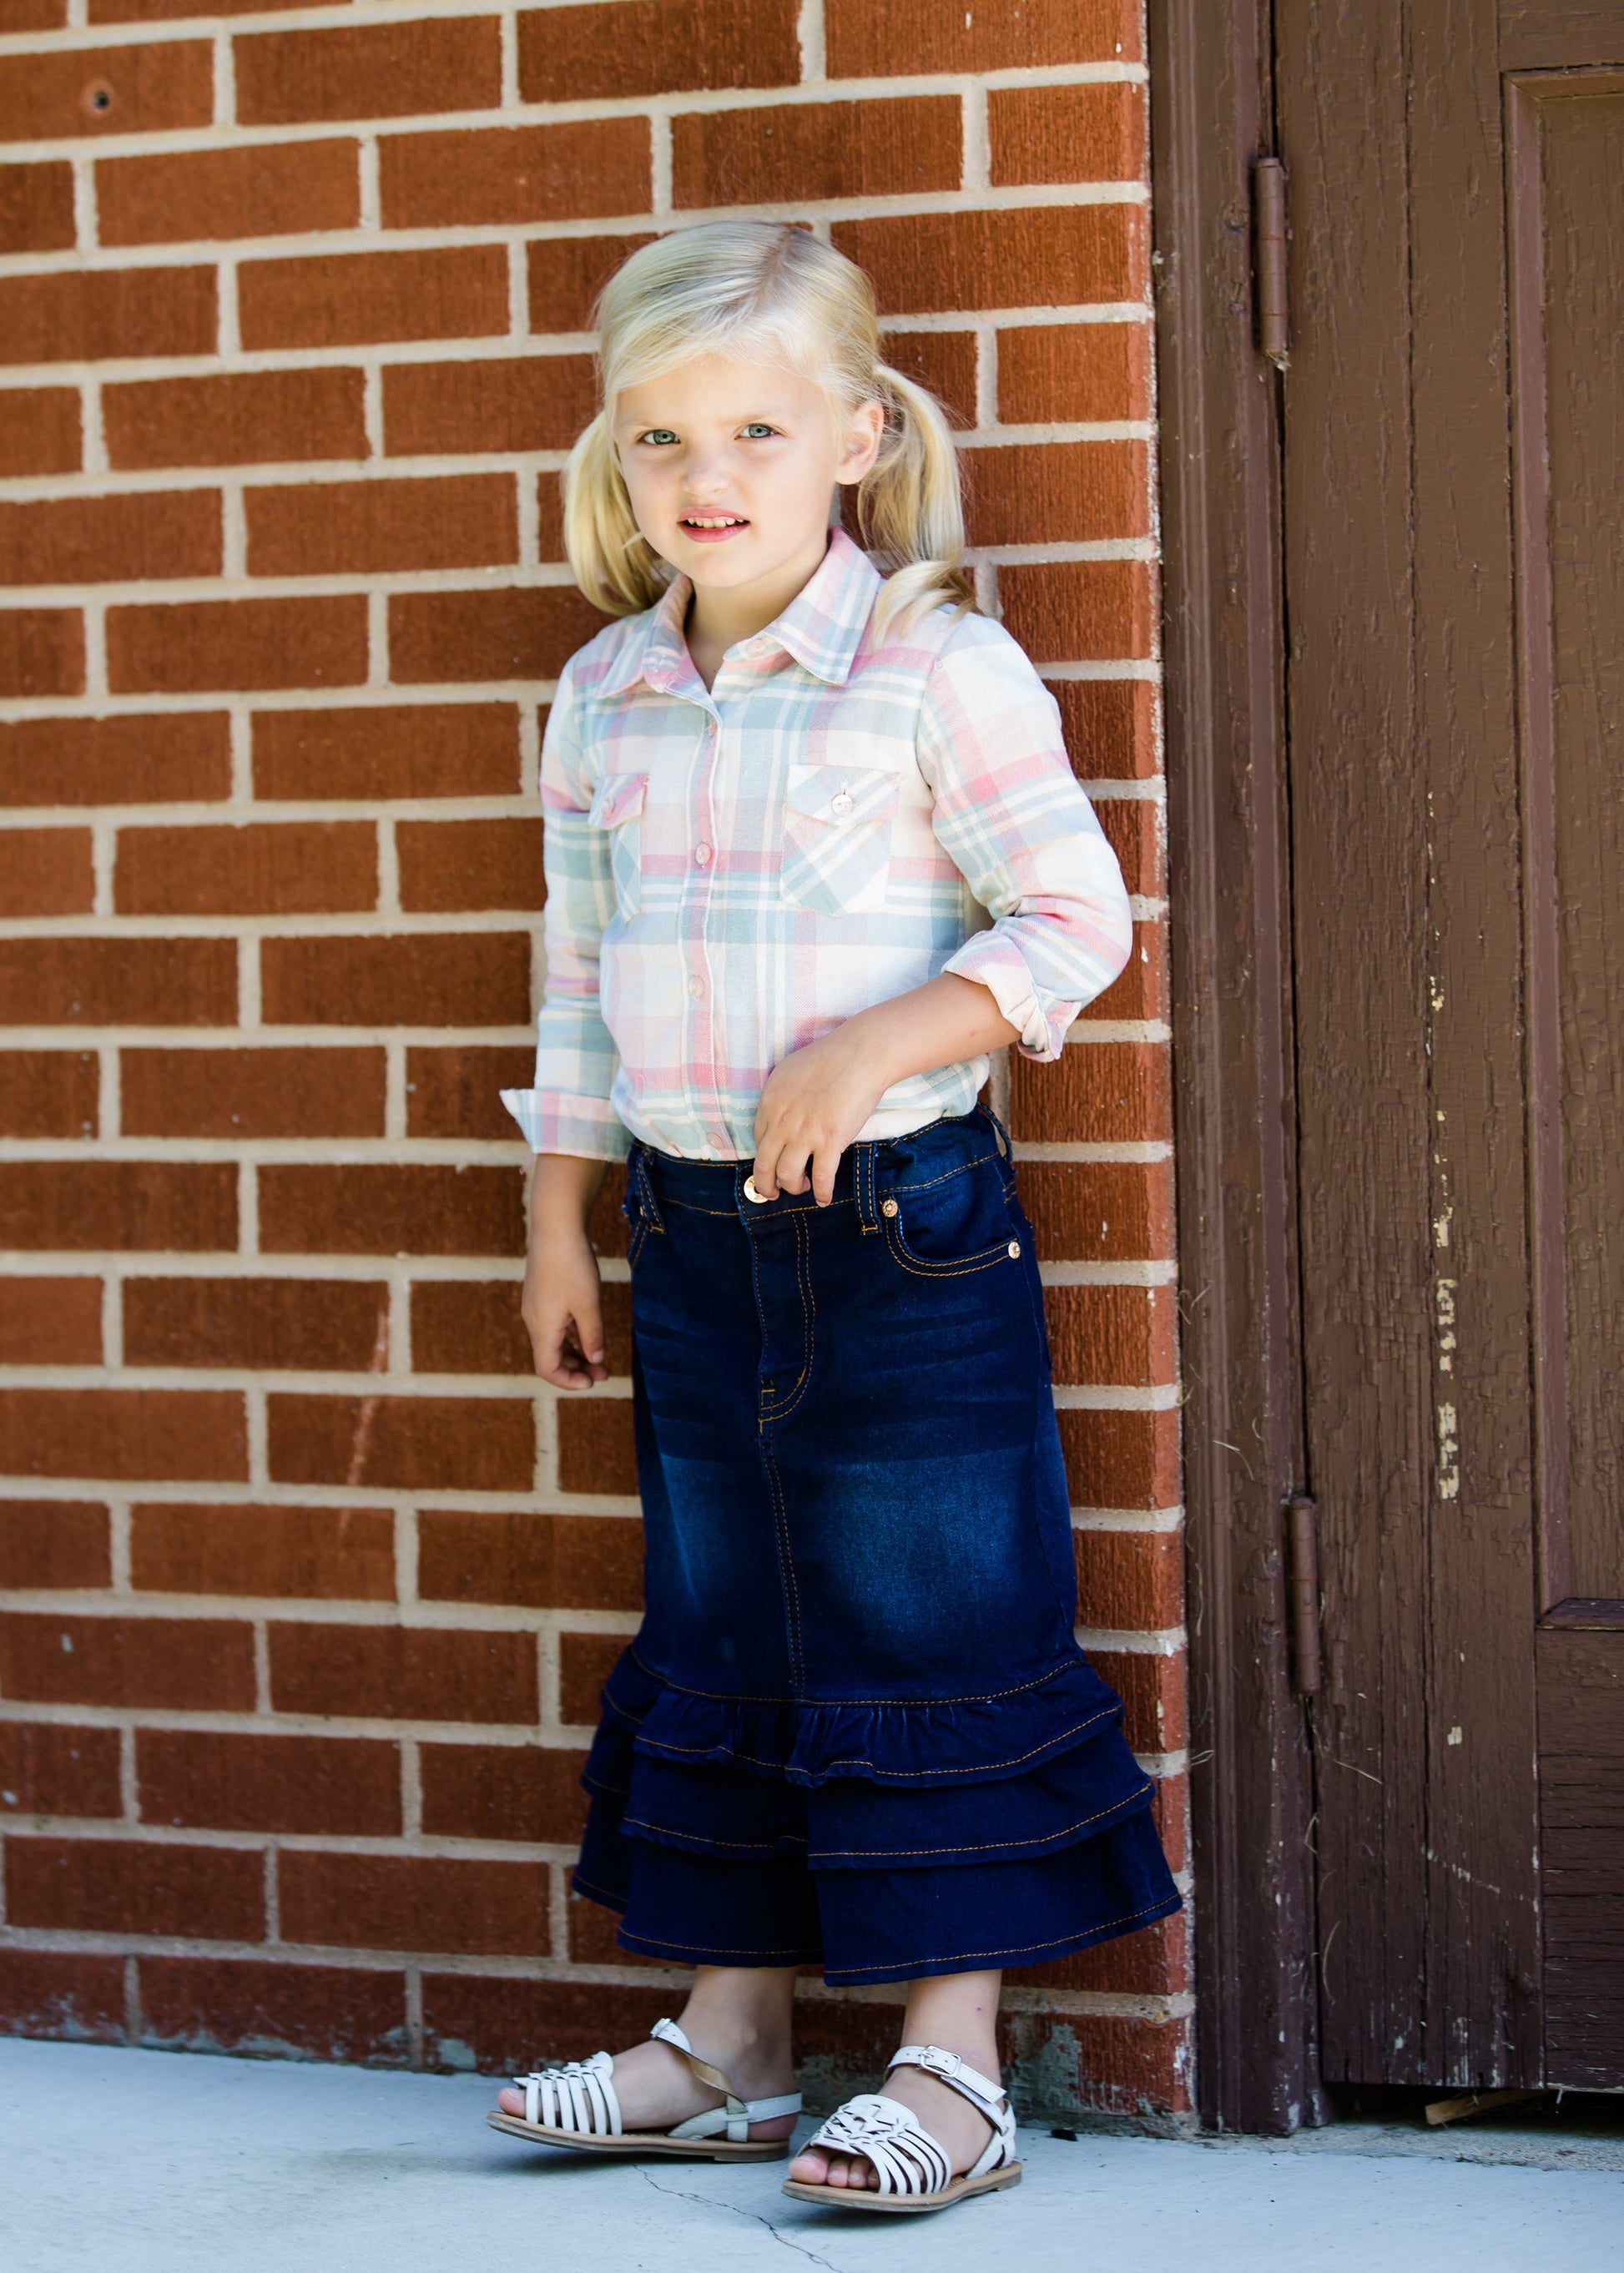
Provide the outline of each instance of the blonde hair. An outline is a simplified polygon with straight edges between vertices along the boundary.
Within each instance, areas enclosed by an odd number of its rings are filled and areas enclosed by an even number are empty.
[[[635,251],[607,282],[598,305],[602,407],[575,444],[563,475],[565,546],[578,585],[592,604],[614,615],[643,611],[658,600],[674,574],[638,532],[612,437],[612,409],[620,392],[706,353],[780,364],[811,380],[845,414],[876,399],[885,412],[879,456],[856,489],[854,532],[886,579],[876,611],[876,628],[900,627],[937,604],[973,605],[973,583],[962,559],[964,524],[957,454],[942,407],[929,392],[881,361],[874,292],[863,270],[804,229],[786,224],[740,221],[707,223],[671,234]]]

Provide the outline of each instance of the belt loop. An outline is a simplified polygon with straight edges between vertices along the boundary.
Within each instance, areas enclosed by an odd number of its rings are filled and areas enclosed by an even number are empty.
[[[874,1143],[862,1143],[853,1146],[853,1195],[861,1234],[865,1235],[878,1233],[879,1223],[875,1199],[875,1157],[877,1147]]]
[[[665,1230],[655,1195],[649,1167],[650,1148],[639,1142],[634,1156],[634,1175],[640,1204],[644,1211],[650,1227],[663,1235]]]
[[[1012,1161],[1012,1144],[1008,1131],[996,1113],[983,1102],[981,1107],[994,1129],[999,1151],[1006,1161]]]

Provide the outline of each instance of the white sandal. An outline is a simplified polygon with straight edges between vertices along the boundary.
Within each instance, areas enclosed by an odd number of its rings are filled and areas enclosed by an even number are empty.
[[[954,2178],[949,2157],[906,2105],[884,2095],[859,2095],[845,2104],[807,2142],[807,2148],[866,2158],[877,2172],[878,2190],[786,2179],[782,2191],[797,2199],[852,2209],[893,2213],[930,2212],[975,2194],[1004,2189],[1019,2183],[1023,2167],[1015,2156],[1016,2128],[1007,2094],[999,2084],[974,2070],[958,2056],[933,2045],[909,2045],[892,2057],[887,2074],[906,2066],[920,2067],[960,2094],[993,2126],[993,2136],[970,2171]]]
[[[515,2080],[526,2097],[523,2119],[496,2109],[486,2115],[491,2127],[528,2140],[590,2153],[670,2156],[719,2161],[781,2160],[789,2151],[789,2139],[749,2140],[750,2124],[801,2112],[800,2093],[752,2101],[741,2098],[723,2072],[695,2054],[680,2026],[664,2018],[652,2028],[650,2037],[671,2045],[685,2057],[697,2079],[726,2096],[726,2105],[695,2115],[665,2132],[626,2132],[612,2079],[613,2056],[601,2050],[586,2061],[560,2064]]]

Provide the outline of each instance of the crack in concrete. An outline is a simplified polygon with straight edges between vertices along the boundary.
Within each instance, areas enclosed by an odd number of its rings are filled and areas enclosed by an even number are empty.
[[[682,2199],[710,2209],[720,2209],[761,2224],[776,2241],[805,2257],[827,2273],[842,2273],[842,2269],[781,2232],[771,2217],[711,2197],[662,2184],[644,2165],[634,2165],[639,2175],[657,2191]]]

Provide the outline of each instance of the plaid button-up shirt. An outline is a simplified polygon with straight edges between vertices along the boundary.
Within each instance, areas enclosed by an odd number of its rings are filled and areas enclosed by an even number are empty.
[[[1132,949],[1130,911],[1117,865],[1065,755],[1056,706],[1019,647],[991,619],[938,608],[903,633],[870,630],[881,579],[861,551],[837,529],[823,564],[771,627],[729,649],[709,693],[688,656],[682,628],[691,586],[679,579],[654,608],[602,631],[565,666],[543,745],[546,975],[533,1089],[501,1092],[533,1151],[620,1157],[629,1131],[666,1153],[710,1161],[754,1157],[753,1121],[766,1077],[781,1059],[856,1014],[950,971],[988,986],[1029,1056],[1053,1059],[1078,1011],[1116,977]],[[881,1141],[971,1108],[988,1067],[982,1056],[901,1080],[887,1091],[859,1136]]]

